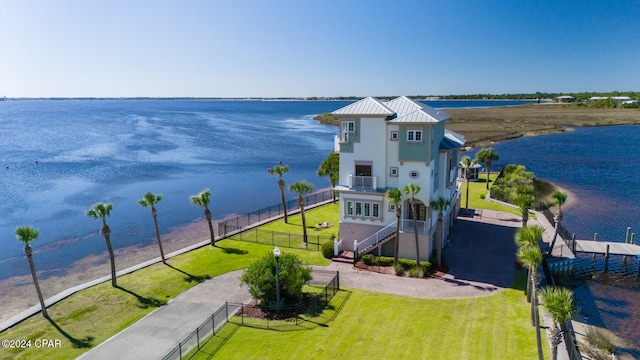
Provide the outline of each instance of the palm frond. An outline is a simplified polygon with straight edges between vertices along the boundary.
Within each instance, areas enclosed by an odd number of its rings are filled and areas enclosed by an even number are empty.
[[[28,227],[18,227],[15,232],[16,237],[18,240],[26,245],[29,245],[29,243],[34,241],[38,239],[39,234],[39,230],[26,226]]]

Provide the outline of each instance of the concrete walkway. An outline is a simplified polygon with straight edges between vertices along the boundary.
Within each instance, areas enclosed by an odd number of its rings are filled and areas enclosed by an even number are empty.
[[[252,299],[246,287],[241,287],[239,279],[242,270],[232,272],[207,280],[183,293],[122,331],[81,356],[79,359],[160,359],[166,355],[181,341],[200,325],[227,301],[234,302],[248,303]]]

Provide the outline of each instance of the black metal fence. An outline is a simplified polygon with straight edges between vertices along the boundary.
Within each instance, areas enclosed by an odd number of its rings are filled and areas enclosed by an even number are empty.
[[[189,352],[195,348],[200,350],[210,336],[215,334],[228,320],[232,316],[242,307],[238,304],[230,303],[227,302],[208,318],[182,341],[170,352],[162,359],[164,360],[183,359]]]
[[[271,206],[249,213],[224,220],[218,222],[218,232],[221,237],[225,237],[231,232],[239,230],[256,223],[284,214],[281,202],[280,204]],[[325,201],[333,199],[333,190],[325,190],[323,191],[317,192],[304,197],[305,201],[305,208]],[[298,199],[287,201],[286,205],[288,214],[299,209]]]
[[[558,227],[558,234],[562,239],[570,250],[575,253],[575,235],[570,234],[568,230],[560,223]],[[548,209],[544,209],[542,212],[545,217],[554,228],[556,227],[556,223],[554,214]]]
[[[307,242],[305,243],[303,234],[299,234],[266,230],[257,228],[237,233],[226,238],[230,239],[251,242],[288,248],[306,249],[309,250],[319,251],[322,243],[328,241],[334,241],[332,236],[307,235]]]
[[[308,321],[308,317],[318,316],[324,310],[339,290],[339,272],[314,270],[314,279],[310,281],[310,285],[321,283],[325,284],[318,293],[297,304],[289,305],[280,307],[279,312],[282,316],[255,318],[249,310],[255,307],[254,305],[247,305],[237,304],[242,307],[233,317],[229,319],[229,322],[241,325],[265,328],[277,328],[297,326],[304,322]],[[267,307],[266,310],[270,312],[276,311],[276,307]],[[319,273],[324,273],[325,276],[319,276]]]

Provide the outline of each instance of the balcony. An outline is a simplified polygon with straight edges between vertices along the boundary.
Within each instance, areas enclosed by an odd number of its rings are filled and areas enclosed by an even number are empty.
[[[349,188],[368,189],[377,189],[377,180],[375,176],[353,176],[351,173],[349,176]]]
[[[405,232],[414,232],[413,220],[409,219],[403,219],[402,222],[402,231]],[[426,232],[426,221],[423,221],[419,220],[415,223],[417,224],[417,229],[419,234],[425,234]]]

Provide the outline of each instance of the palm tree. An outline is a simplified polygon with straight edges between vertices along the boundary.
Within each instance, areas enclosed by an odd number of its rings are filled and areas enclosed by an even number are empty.
[[[557,359],[557,348],[562,338],[561,331],[561,327],[571,320],[572,315],[575,310],[572,291],[566,288],[552,287],[546,287],[539,292],[543,301],[542,307],[550,314],[553,320],[553,323],[550,330],[550,334],[552,349],[552,358],[553,360]]]
[[[489,189],[488,185],[489,183],[489,179],[492,161],[499,161],[499,155],[495,152],[493,148],[489,147],[490,148],[484,148],[479,151],[476,155],[475,161],[480,163],[484,162],[486,171],[486,189]]]
[[[409,201],[411,206],[412,212],[413,224],[414,232],[416,247],[416,267],[420,269],[419,246],[419,241],[417,223],[417,203],[415,197],[419,192],[420,188],[418,184],[408,183],[401,188],[401,192],[409,197]]]
[[[104,237],[109,255],[111,264],[112,286],[117,288],[116,277],[116,271],[114,255],[110,240],[110,235],[111,231],[109,227],[106,223],[106,218],[110,216],[110,214],[113,209],[112,203],[96,203],[89,209],[85,211],[86,216],[93,220],[99,219],[102,221],[102,225],[100,229],[100,234]]]
[[[211,212],[208,207],[210,202],[210,189],[206,188],[196,195],[190,196],[189,199],[192,204],[197,206],[201,206],[205,208],[204,214],[208,224],[210,232],[211,246],[215,246],[215,239],[214,232],[211,220],[212,216],[211,217]]]
[[[395,236],[394,259],[394,267],[398,266],[399,248],[399,238],[401,215],[401,202],[402,192],[397,189],[391,189],[387,191],[386,196],[390,203],[394,205],[395,210],[396,222]]]
[[[339,178],[339,153],[331,153],[320,165],[317,171],[317,176],[329,176],[329,179],[332,185],[332,190],[333,200],[334,204],[336,200],[334,189]]]
[[[446,200],[442,197],[440,197],[436,200],[430,202],[430,207],[434,210],[438,212],[438,218],[436,238],[437,246],[437,265],[438,267],[442,266],[442,231],[443,213],[451,204],[450,200]]]
[[[512,203],[518,206],[521,211],[523,227],[527,227],[528,218],[529,214],[529,210],[533,204],[535,200],[533,193],[533,186],[527,185],[522,186],[518,186],[515,191],[513,195],[509,198]]]
[[[304,181],[299,181],[294,183],[289,186],[290,191],[298,194],[298,202],[300,207],[302,222],[304,243],[307,244],[307,237],[306,220],[304,207],[305,203],[304,196],[314,191],[314,186],[310,184],[303,180]]]
[[[164,253],[160,237],[157,220],[157,212],[155,206],[157,204],[161,201],[163,197],[161,194],[156,195],[148,191],[141,199],[136,202],[140,205],[145,208],[150,207],[151,213],[153,218],[156,236],[162,261],[162,262],[166,264],[166,262]]]
[[[539,322],[539,317],[537,309],[537,295],[536,290],[538,279],[537,269],[540,265],[542,261],[542,254],[538,246],[522,246],[517,253],[517,259],[521,264],[529,269],[529,273],[530,275],[528,281],[531,282],[532,295],[531,308],[532,322],[536,329],[536,338],[538,349],[538,353],[539,359],[542,359],[542,345]]]
[[[20,227],[16,229],[15,234],[17,238],[20,242],[24,243],[24,251],[29,263],[30,269],[39,300],[41,305],[42,313],[45,318],[48,318],[47,310],[45,305],[43,296],[41,291],[39,285],[32,256],[32,249],[29,244],[37,239],[39,235],[39,230],[28,227]]]
[[[557,238],[559,231],[559,227],[563,217],[561,208],[566,201],[568,196],[566,192],[562,192],[557,190],[552,195],[558,207],[555,217],[555,232],[549,250],[549,254],[551,254]]]
[[[471,159],[469,156],[465,156],[461,158],[460,165],[464,170],[464,174],[466,181],[466,193],[465,214],[468,214],[469,191],[469,184],[470,170],[472,166],[476,164],[476,161]]]
[[[278,175],[279,179],[277,183],[280,190],[284,213],[284,219],[285,223],[288,223],[287,209],[286,204],[285,197],[284,193],[285,183],[283,179],[283,175],[289,171],[289,166],[279,164],[270,169],[269,167],[268,172],[272,175]]]
[[[541,239],[544,228],[537,226],[519,228],[516,232],[514,238],[516,245],[521,248],[524,247],[538,247],[539,240]],[[528,280],[527,285],[527,291],[526,293],[528,302],[531,303],[532,291],[531,284]],[[529,271],[528,278],[531,274]]]

